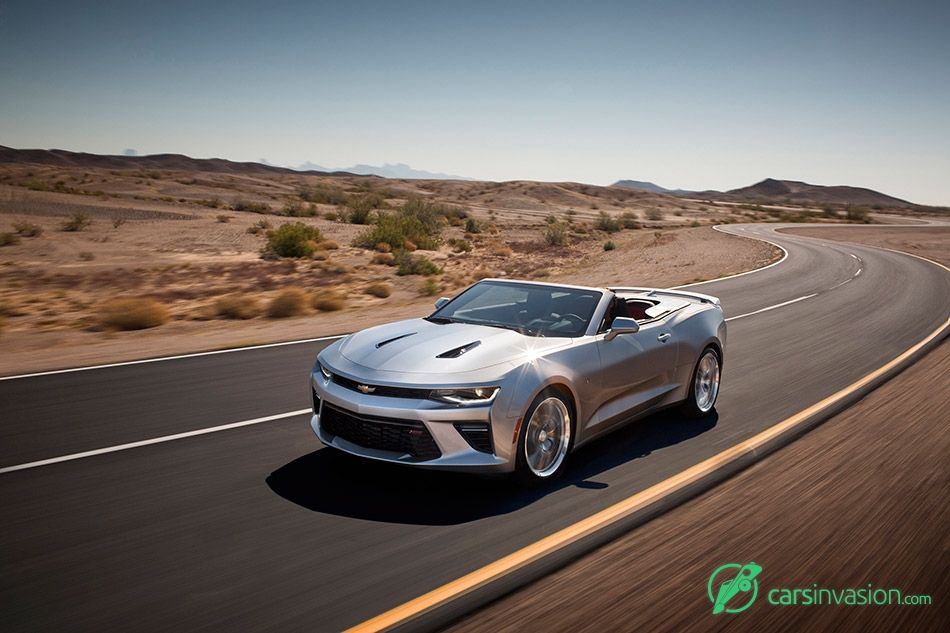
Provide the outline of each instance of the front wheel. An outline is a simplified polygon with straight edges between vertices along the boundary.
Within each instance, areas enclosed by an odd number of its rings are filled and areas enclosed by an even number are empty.
[[[708,346],[700,356],[694,370],[687,399],[683,405],[683,412],[687,417],[696,418],[701,417],[711,412],[715,405],[718,396],[720,380],[720,357],[714,348]]]
[[[552,480],[561,474],[565,460],[571,446],[572,432],[572,424],[570,408],[564,396],[555,389],[547,389],[537,396],[527,411],[519,438],[517,454],[516,475],[523,483],[536,484]]]

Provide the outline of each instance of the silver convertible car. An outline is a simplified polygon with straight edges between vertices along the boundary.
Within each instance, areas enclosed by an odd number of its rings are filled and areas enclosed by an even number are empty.
[[[562,472],[567,456],[574,449],[630,421],[669,406],[680,405],[686,416],[698,417],[711,412],[717,399],[727,328],[718,299],[697,293],[645,288],[597,288],[491,279],[476,283],[451,299],[439,299],[430,316],[369,328],[331,344],[319,354],[310,377],[313,412],[311,426],[324,444],[359,456],[421,467],[485,473],[512,473],[529,483],[549,480]]]

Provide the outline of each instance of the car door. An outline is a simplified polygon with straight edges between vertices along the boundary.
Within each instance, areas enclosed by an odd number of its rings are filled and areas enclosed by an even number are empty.
[[[632,416],[648,410],[661,402],[673,387],[673,377],[677,359],[677,342],[666,318],[641,323],[639,332],[619,335],[611,340],[606,340],[606,333],[598,334],[595,346],[600,358],[600,400],[598,410],[587,425],[591,432],[598,433]]]

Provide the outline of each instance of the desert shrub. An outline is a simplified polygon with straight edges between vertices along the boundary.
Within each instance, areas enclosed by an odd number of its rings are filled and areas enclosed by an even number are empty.
[[[340,248],[339,243],[335,240],[326,239],[322,241],[317,244],[317,248],[320,250],[336,250]]]
[[[330,289],[318,291],[312,295],[311,302],[312,306],[319,311],[337,311],[345,308],[345,297],[339,292],[335,290]]]
[[[476,269],[472,272],[472,276],[476,281],[484,279],[493,277],[494,273],[490,270],[486,268],[482,267]]]
[[[171,316],[168,310],[162,303],[152,298],[144,297],[137,297],[133,298],[118,298],[105,301],[98,308],[100,326],[105,329],[122,331],[144,329],[158,326],[167,322]]]
[[[650,209],[645,212],[646,219],[653,221],[663,221],[664,216],[661,210],[657,209]]]
[[[0,246],[15,245],[21,243],[21,238],[14,233],[10,232],[0,233]]]
[[[438,236],[441,232],[441,225],[436,229],[429,228],[425,223],[416,216],[400,214],[380,214],[376,223],[359,234],[353,241],[353,245],[368,248],[376,248],[379,243],[387,243],[392,250],[414,250],[413,246],[428,249],[436,249],[438,244]]]
[[[420,284],[418,291],[421,296],[433,296],[442,292],[442,286],[434,280],[429,279]]]
[[[397,275],[403,276],[408,275],[435,275],[442,274],[443,270],[425,256],[414,256],[403,253],[397,259]]]
[[[480,223],[473,218],[467,218],[465,225],[465,232],[476,234],[481,233],[482,229]]]
[[[271,301],[267,310],[267,316],[271,318],[285,318],[304,314],[307,310],[310,299],[307,293],[304,289],[297,287],[289,287],[280,291]]]
[[[222,223],[228,223],[233,216],[224,214],[221,214],[216,216],[216,218],[217,222]]]
[[[314,217],[317,213],[317,208],[311,203],[306,203],[302,200],[297,198],[288,198],[285,202],[282,208],[282,213],[287,216],[294,217]]]
[[[346,217],[347,221],[354,224],[369,224],[371,221],[371,215],[374,210],[382,209],[387,207],[384,196],[377,192],[374,192],[359,196],[351,196],[346,203],[350,210]]]
[[[258,213],[268,213],[272,210],[267,203],[250,201],[243,198],[237,198],[231,203],[231,208],[236,211],[240,211]]]
[[[613,241],[608,241],[604,243],[603,248],[604,251],[611,251],[616,249],[616,245]]]
[[[13,224],[14,230],[20,235],[26,237],[37,237],[41,236],[44,230],[42,226],[28,222],[17,222]]]
[[[248,227],[246,232],[249,234],[258,235],[262,234],[264,230],[260,227],[256,225],[251,225],[253,226]]]
[[[470,252],[472,249],[472,245],[469,241],[450,238],[448,243],[452,248],[455,252]]]
[[[386,252],[380,252],[375,254],[371,260],[371,264],[393,265],[395,262],[395,257],[392,253]]]
[[[345,216],[346,221],[353,224],[365,225],[371,223],[371,215],[375,208],[368,202],[366,197],[360,197],[350,201],[349,206],[350,211]]]
[[[694,220],[690,223],[690,227],[695,228],[699,227],[702,225],[701,224],[698,220]]]
[[[318,228],[297,222],[283,224],[276,229],[267,232],[268,244],[264,247],[262,255],[272,254],[281,257],[297,258],[311,256],[316,249],[316,243],[322,241],[322,236]]]
[[[221,317],[231,319],[240,319],[244,320],[253,318],[259,316],[261,313],[260,303],[257,298],[251,295],[237,293],[227,295],[217,298],[214,305],[216,314]]]
[[[391,294],[391,288],[390,284],[380,281],[369,283],[364,289],[364,293],[380,298],[388,298]]]
[[[334,211],[328,211],[324,216],[326,220],[333,222],[337,221],[340,217],[338,213]]]
[[[83,230],[92,224],[92,221],[84,214],[80,212],[76,212],[62,222],[61,227],[63,231],[72,232],[77,232]]]
[[[849,206],[846,210],[846,216],[849,221],[858,222],[869,223],[870,219],[869,212],[866,208],[854,206],[855,207]]]
[[[120,216],[116,216],[111,219],[113,227],[117,229],[121,226],[126,223],[126,219]]]
[[[829,205],[830,206],[824,206],[822,210],[822,214],[827,218],[838,219],[839,217],[837,210],[833,207]]]
[[[310,187],[302,187],[297,191],[297,195],[302,199],[308,202],[315,203],[335,205],[341,205],[347,203],[347,195],[341,188],[320,184]]]
[[[631,211],[627,211],[622,213],[620,217],[620,221],[624,228],[629,229],[640,229],[641,227],[637,219],[637,215]]]
[[[486,232],[493,235],[497,234],[501,231],[496,224],[491,222],[484,226]]]
[[[500,240],[496,239],[492,239],[486,244],[486,248],[489,254],[493,256],[504,257],[512,256],[512,249]]]
[[[567,223],[561,222],[556,222],[546,226],[542,230],[542,235],[544,239],[549,245],[556,246],[566,246],[569,242],[569,235],[570,227]]]
[[[623,227],[623,226],[620,220],[612,216],[605,211],[600,211],[597,219],[594,225],[594,229],[610,232],[620,231]]]
[[[219,196],[215,196],[209,199],[201,199],[196,202],[201,205],[212,208],[221,208],[223,205],[223,203]]]
[[[84,261],[91,261],[95,259],[95,255],[89,251],[81,251],[79,254],[80,259]]]

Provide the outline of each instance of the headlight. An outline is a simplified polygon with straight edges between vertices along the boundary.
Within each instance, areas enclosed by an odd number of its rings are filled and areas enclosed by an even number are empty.
[[[321,374],[323,375],[324,379],[328,381],[332,379],[332,373],[327,369],[318,361],[318,365],[320,369]]]
[[[493,401],[499,390],[499,387],[479,387],[475,388],[443,389],[432,390],[429,398],[439,401],[452,404],[467,405],[480,405],[487,404]]]

